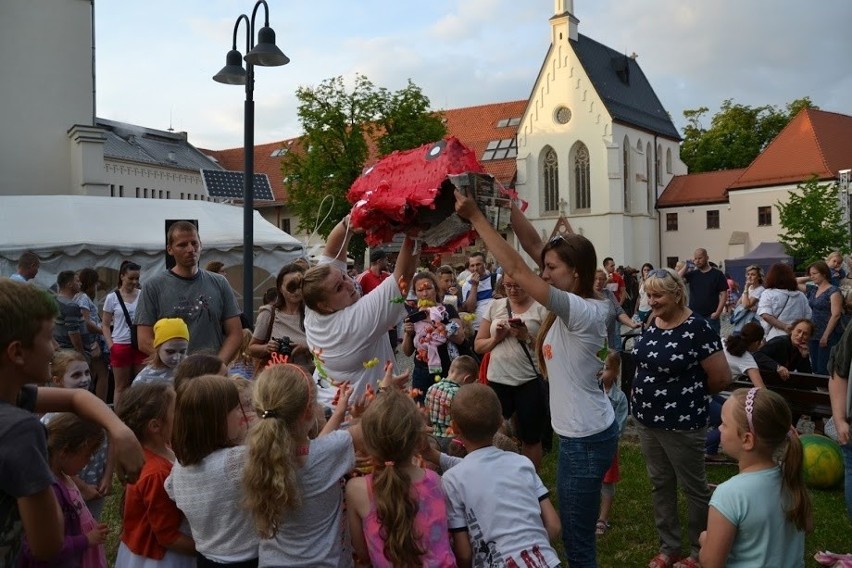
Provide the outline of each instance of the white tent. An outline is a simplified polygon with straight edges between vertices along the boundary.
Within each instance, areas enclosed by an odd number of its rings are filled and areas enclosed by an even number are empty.
[[[202,266],[212,260],[220,260],[227,266],[242,266],[243,212],[242,207],[198,201],[120,198],[60,195],[56,196],[0,196],[0,275],[9,276],[17,270],[17,260],[21,253],[31,250],[41,258],[41,266],[36,281],[46,287],[55,283],[57,274],[63,270],[78,270],[85,267],[118,269],[123,259],[130,259],[141,265],[143,273],[165,270],[165,221],[182,219],[197,220],[202,244]],[[255,210],[254,215],[254,265],[274,276],[282,266],[304,255],[304,247],[301,242],[270,224]],[[255,274],[255,286],[262,284],[264,279]],[[240,276],[231,279],[236,286]]]

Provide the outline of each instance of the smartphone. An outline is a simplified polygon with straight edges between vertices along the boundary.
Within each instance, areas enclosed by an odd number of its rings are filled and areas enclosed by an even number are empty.
[[[521,318],[512,318],[508,320],[508,324],[512,327],[516,327],[516,328],[525,326]]]
[[[416,323],[425,320],[428,316],[428,312],[424,311],[417,311],[408,316],[404,321],[408,323]]]

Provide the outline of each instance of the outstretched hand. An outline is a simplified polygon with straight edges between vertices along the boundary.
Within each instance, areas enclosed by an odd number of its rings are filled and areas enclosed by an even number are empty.
[[[470,220],[475,214],[479,212],[479,209],[475,201],[471,198],[463,194],[457,190],[455,190],[455,200],[456,198],[455,209],[456,213],[463,219]]]

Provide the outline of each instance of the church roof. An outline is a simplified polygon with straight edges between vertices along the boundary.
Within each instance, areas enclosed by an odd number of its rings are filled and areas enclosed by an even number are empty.
[[[570,42],[580,62],[610,115],[615,121],[625,123],[670,139],[680,140],[681,138],[671,119],[635,59],[614,50],[579,33],[578,40]]]
[[[812,109],[802,109],[768,145],[728,189],[732,190],[800,183],[815,175],[822,180],[836,178],[839,170],[852,168],[852,116]]]
[[[745,172],[746,168],[674,176],[658,199],[657,204],[658,209],[681,206],[723,203],[727,201],[726,189]]]

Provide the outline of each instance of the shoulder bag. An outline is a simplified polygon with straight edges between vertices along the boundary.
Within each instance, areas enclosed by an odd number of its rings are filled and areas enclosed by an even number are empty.
[[[271,357],[270,353],[266,352],[262,357],[253,357],[255,363],[254,365],[255,377],[266,367]],[[264,338],[264,342],[268,343],[271,338],[276,312],[274,304],[270,309],[270,318]]]
[[[139,348],[138,344],[137,325],[132,322],[129,312],[123,299],[121,294],[120,289],[116,288],[115,293],[124,315],[131,334],[131,342],[130,344],[133,349],[138,350]]]

